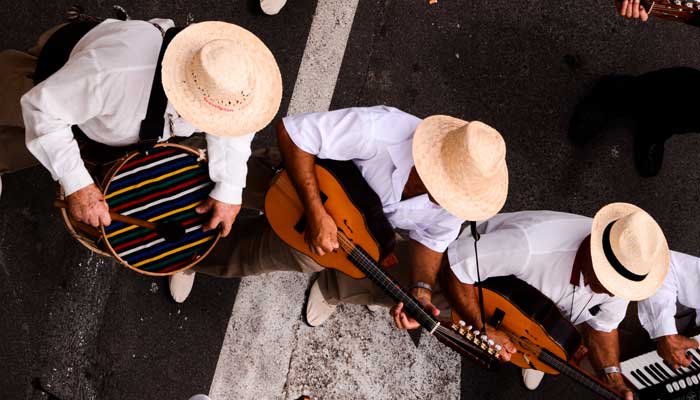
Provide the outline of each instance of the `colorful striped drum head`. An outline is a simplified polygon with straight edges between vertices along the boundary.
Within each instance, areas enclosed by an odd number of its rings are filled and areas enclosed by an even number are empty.
[[[104,194],[111,211],[156,223],[175,220],[184,227],[186,233],[184,238],[176,242],[168,242],[157,233],[148,229],[114,221],[108,227],[104,227],[104,237],[110,250],[121,262],[141,273],[152,275],[169,275],[192,266],[208,253],[220,236],[218,229],[203,233],[202,226],[210,216],[195,213],[195,208],[207,198],[214,184],[210,179],[206,161],[196,152],[178,145],[164,144],[154,147],[148,154],[138,153],[126,158],[115,170],[105,187]]]

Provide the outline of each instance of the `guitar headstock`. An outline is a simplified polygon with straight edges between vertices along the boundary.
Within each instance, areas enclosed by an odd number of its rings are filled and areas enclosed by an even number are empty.
[[[643,5],[650,14],[663,19],[687,21],[695,17],[700,11],[700,0],[657,0],[653,1],[647,1],[643,2]]]
[[[440,325],[434,334],[441,342],[459,353],[463,356],[471,359],[480,364],[485,368],[491,370],[497,369],[500,365],[501,361],[500,351],[502,346],[496,344],[483,333],[471,326],[468,326],[463,320],[456,323],[440,323]]]

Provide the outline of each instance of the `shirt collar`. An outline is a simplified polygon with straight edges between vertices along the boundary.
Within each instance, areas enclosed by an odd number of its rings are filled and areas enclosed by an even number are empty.
[[[411,171],[414,165],[414,161],[412,155],[412,140],[408,140],[391,146],[390,145],[387,149],[389,155],[395,168],[392,174],[392,202],[397,203],[401,201],[402,193]]]

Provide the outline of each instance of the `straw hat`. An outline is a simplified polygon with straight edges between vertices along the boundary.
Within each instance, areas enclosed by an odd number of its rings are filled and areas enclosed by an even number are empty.
[[[500,211],[506,200],[508,188],[508,172],[505,158],[506,152],[505,142],[499,132],[484,123],[477,121],[468,122],[448,116],[438,115],[429,117],[422,121],[416,129],[413,140],[413,156],[417,172],[431,195],[440,205],[453,215],[472,221],[488,219]]]
[[[660,227],[652,217],[639,207],[626,203],[612,203],[602,208],[594,217],[591,234],[591,252],[593,269],[599,281],[611,294],[633,301],[642,300],[654,294],[663,282],[669,267],[670,259],[668,244]]]
[[[277,114],[282,94],[282,83],[280,71],[272,54],[262,41],[250,32],[236,25],[224,22],[210,21],[190,25],[175,36],[166,50],[162,65],[162,82],[166,95],[178,113],[186,120],[207,133],[219,136],[236,136],[254,133],[266,126]]]

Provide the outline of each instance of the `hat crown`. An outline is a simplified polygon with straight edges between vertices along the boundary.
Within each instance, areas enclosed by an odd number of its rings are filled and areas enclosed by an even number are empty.
[[[224,39],[211,40],[201,47],[194,55],[188,67],[188,72],[191,76],[190,85],[194,86],[194,92],[201,94],[207,104],[224,111],[232,111],[240,108],[249,102],[255,88],[255,77],[251,70],[251,60],[244,48],[234,40]]]
[[[610,244],[615,256],[625,268],[634,273],[640,275],[648,274],[653,267],[652,260],[656,260],[658,255],[663,251],[663,244],[665,241],[663,233],[660,228],[652,218],[645,211],[637,211],[615,221],[610,231]]]
[[[496,130],[485,124],[478,121],[473,121],[447,133],[447,138],[443,143],[443,154],[446,160],[453,160],[449,165],[457,175],[467,174],[472,176],[489,177],[499,172],[500,167],[505,161],[506,147],[503,138]]]

